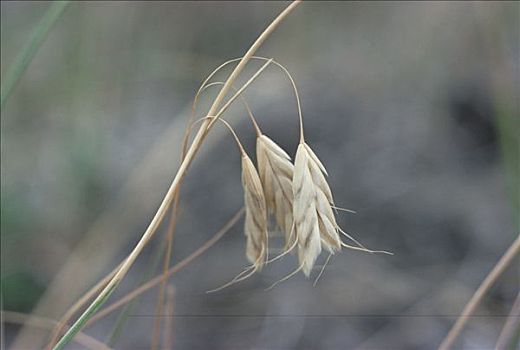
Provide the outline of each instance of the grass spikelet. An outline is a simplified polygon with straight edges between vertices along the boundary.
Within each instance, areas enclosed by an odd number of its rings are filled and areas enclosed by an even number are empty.
[[[315,189],[316,197],[315,197],[318,220],[318,224],[320,231],[320,236],[323,246],[332,254],[341,249],[342,244],[338,231],[338,227],[332,207],[334,202],[333,201],[332,193],[325,177],[326,169],[312,150],[306,143],[302,143],[301,146],[305,150],[305,154],[308,158],[307,162]]]
[[[234,278],[232,282],[236,282],[245,279],[255,272],[261,270],[264,265],[267,261],[268,253],[267,205],[261,181],[255,166],[242,145],[237,135],[229,123],[222,118],[218,118],[228,129],[235,140],[241,154],[242,180],[242,185],[244,193],[245,220],[244,229],[244,233],[247,239],[246,244],[246,256],[252,266],[246,269],[243,273],[250,272],[247,276],[240,278],[241,274]]]
[[[251,159],[247,154],[233,128],[224,119],[218,118],[229,130],[233,136],[242,155],[242,183],[244,194],[244,202],[245,214],[244,233],[246,237],[246,256],[251,265],[236,276],[229,282],[217,288],[207,291],[207,293],[212,293],[223,289],[248,278],[256,272],[261,270],[268,261],[268,241],[267,218],[267,207],[264,192],[259,175]]]
[[[320,229],[318,219],[318,213],[316,208],[317,200],[316,187],[314,184],[309,163],[310,157],[303,143],[299,144],[296,154],[292,187],[294,198],[293,206],[294,226],[298,241],[298,254],[300,265],[305,275],[309,276],[315,262],[321,251]]]
[[[331,255],[341,250],[341,247],[373,253],[393,254],[385,251],[375,251],[368,249],[341,229],[337,223],[333,210],[334,206],[333,196],[325,176],[327,173],[325,168],[319,159],[309,146],[302,140],[299,145],[296,155],[293,184],[294,200],[294,216],[296,231],[298,236],[299,258],[304,273],[308,276],[317,257],[321,251],[322,245]],[[352,246],[344,243],[339,236],[340,231],[358,245]]]
[[[292,180],[294,167],[288,154],[270,138],[263,134],[247,102],[243,96],[240,97],[254,126],[257,133],[256,147],[257,157],[257,166],[258,172],[264,192],[268,214],[274,214],[276,223],[280,230],[284,233],[286,243],[284,253],[293,248],[297,237],[292,229],[293,221],[293,205]],[[199,91],[196,97],[203,91],[212,86],[221,85],[224,83],[219,81],[205,84]]]
[[[244,232],[247,238],[246,249],[246,255],[248,259],[253,265],[255,270],[260,270],[267,259],[267,246],[268,242],[267,225],[267,212],[266,201],[261,183],[260,178],[250,158],[244,152],[242,155],[242,183],[244,191],[245,211],[245,221]]]
[[[293,221],[293,196],[292,183],[294,167],[288,154],[273,141],[265,135],[259,135],[256,144],[258,170],[260,178],[265,194],[267,206],[270,212],[274,214],[277,226],[285,233],[286,249],[292,245],[296,238],[292,229]]]

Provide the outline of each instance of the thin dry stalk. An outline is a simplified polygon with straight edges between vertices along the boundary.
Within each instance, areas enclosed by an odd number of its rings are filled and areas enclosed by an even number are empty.
[[[168,277],[173,275],[187,266],[193,261],[204,253],[215,244],[238,222],[244,213],[244,208],[241,208],[215,235],[190,255],[179,262],[168,270]],[[164,275],[159,275],[130,292],[123,297],[102,309],[86,323],[86,328],[116,310],[120,307],[125,305],[136,297],[140,295],[159,284],[164,280]]]
[[[156,313],[152,338],[151,349],[153,350],[158,349],[161,329],[161,322],[162,318],[161,315],[163,308],[166,285],[168,281],[168,269],[170,265],[173,240],[177,220],[179,201],[180,191],[177,191],[173,202],[171,216],[168,225],[166,236],[166,253],[163,262],[163,280],[159,288],[159,290],[156,305]]]
[[[461,314],[451,329],[446,337],[440,345],[438,350],[447,350],[451,348],[467,322],[478,306],[486,293],[511,263],[520,251],[520,234],[500,259],[483,281],[465,306]]]
[[[173,349],[173,337],[174,331],[173,333],[174,307],[175,290],[172,284],[168,286],[167,293],[167,301],[165,306],[166,316],[164,326],[163,349]]]
[[[50,319],[37,316],[33,315],[29,315],[22,313],[11,311],[1,311],[2,323],[6,323],[17,324],[24,326],[28,326],[40,328],[45,329],[53,329],[59,322]],[[82,345],[89,349],[100,350],[110,350],[110,348],[100,341],[82,332],[79,332],[76,337],[75,340],[78,344]]]
[[[517,332],[519,331],[520,319],[520,292],[519,292],[514,302],[510,313],[507,318],[501,331],[494,349],[501,350],[505,350],[510,343],[511,343],[516,331]]]
[[[139,220],[139,215],[136,215],[137,206],[128,205],[134,199],[143,195],[143,189],[141,185],[152,174],[155,179],[164,176],[170,176],[165,169],[171,168],[174,166],[160,166],[169,155],[165,150],[170,150],[176,147],[175,141],[182,137],[182,122],[175,118],[155,141],[153,146],[130,173],[113,205],[100,216],[82,236],[83,237],[69,256],[68,260],[54,277],[52,282],[36,305],[33,313],[41,315],[48,315],[52,318],[59,319],[70,310],[68,304],[72,305],[86,293],[82,290],[91,288],[88,281],[93,277],[102,272],[110,261],[110,255],[123,246],[125,241],[129,240],[128,235],[113,235],[112,231],[125,232],[127,228],[134,227]],[[46,340],[44,335],[27,332],[23,326],[13,342],[13,348],[31,349],[41,347]],[[87,268],[84,261],[91,257],[92,249],[96,249],[96,260],[90,260]],[[125,219],[114,221],[114,217],[121,216],[122,212]],[[205,141],[212,143],[218,142],[218,137]],[[100,245],[108,238],[111,245]],[[148,203],[144,202],[140,204],[149,207]],[[74,284],[69,284],[76,277]]]
[[[166,247],[166,253],[163,266],[163,278],[158,295],[156,306],[156,315],[154,323],[154,329],[152,339],[151,349],[156,349],[158,345],[158,340],[160,336],[160,328],[161,324],[160,311],[162,308],[165,288],[168,281],[168,268],[170,264],[173,238],[177,221],[180,194],[180,190],[177,190],[173,201],[171,215],[167,230]],[[181,162],[185,158],[187,151],[189,138],[194,124],[193,121],[195,114],[196,106],[200,91],[200,88],[199,91],[195,97],[192,105],[192,109],[183,138],[181,152]]]
[[[290,81],[296,100],[298,115],[301,116],[301,105],[300,101],[299,96],[295,82],[292,76],[285,66],[276,61],[275,60],[260,56],[251,56],[250,59],[265,61],[272,61],[272,63],[280,68]],[[192,117],[190,118],[191,122],[194,118],[195,112],[195,108],[199,97],[202,91],[207,87],[214,83],[208,84],[209,80],[218,72],[228,65],[235,62],[240,61],[243,57],[239,57],[227,61],[223,63],[218,67],[214,70],[208,76],[200,86],[192,105]]]

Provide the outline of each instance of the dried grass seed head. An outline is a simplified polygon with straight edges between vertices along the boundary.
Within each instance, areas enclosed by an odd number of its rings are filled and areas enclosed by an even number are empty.
[[[316,188],[313,181],[309,163],[310,157],[303,143],[299,144],[296,154],[292,187],[294,199],[293,206],[294,228],[298,241],[298,255],[301,268],[306,276],[309,276],[315,262],[321,251],[320,229],[318,219],[318,213],[316,209],[317,202]]]
[[[338,232],[338,227],[332,207],[333,203],[332,193],[325,177],[326,170],[320,160],[306,143],[302,141],[297,150],[293,181],[294,205],[294,215],[295,229],[298,237],[299,259],[303,272],[308,276],[320,252],[322,246],[332,254],[341,250],[342,242]]]
[[[246,249],[246,255],[248,259],[253,265],[255,270],[260,270],[267,259],[268,234],[267,229],[267,212],[266,201],[259,176],[250,158],[244,152],[242,155],[242,183],[244,192],[245,210],[245,221],[244,232],[247,238]]]
[[[260,270],[266,262],[268,257],[268,242],[267,219],[267,206],[263,188],[257,171],[253,163],[247,154],[238,137],[230,124],[221,118],[216,118],[220,121],[225,124],[233,136],[239,149],[241,154],[242,182],[244,197],[245,216],[244,233],[246,237],[246,257],[252,264],[252,272]]]
[[[288,154],[272,140],[264,135],[260,135],[257,139],[256,147],[257,155],[257,162],[260,179],[263,186],[266,199],[266,203],[269,211],[274,214],[277,225],[285,234],[286,248],[292,245],[296,237],[292,229],[293,223],[293,193],[292,184],[294,167]]]
[[[334,203],[331,190],[325,177],[327,173],[325,168],[319,159],[312,150],[306,143],[302,143],[308,157],[309,157],[308,162],[309,169],[311,174],[312,180],[316,189],[316,209],[318,213],[318,222],[320,229],[320,238],[321,236],[323,246],[332,254],[341,249],[341,240],[338,231],[339,225],[338,227],[332,207]]]

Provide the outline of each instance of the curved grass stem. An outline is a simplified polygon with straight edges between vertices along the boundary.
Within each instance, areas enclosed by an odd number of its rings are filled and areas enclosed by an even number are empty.
[[[205,120],[196,135],[170,186],[167,193],[148,227],[141,238],[115,275],[95,299],[59,341],[53,349],[58,350],[63,349],[65,345],[71,341],[75,334],[81,330],[86,323],[101,307],[115,290],[148,242],[153,236],[167,211],[173,199],[174,195],[186,174],[188,168],[194,158],[204,139],[211,127],[214,121]],[[249,60],[267,38],[285,18],[301,1],[294,1],[283,11],[278,16],[264,31],[256,40],[230,75],[214,101],[206,115],[218,117],[217,111],[230,88]],[[219,112],[224,110],[228,104],[226,104]]]

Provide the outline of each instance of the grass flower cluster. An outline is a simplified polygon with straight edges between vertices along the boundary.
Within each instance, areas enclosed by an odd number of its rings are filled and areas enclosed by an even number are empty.
[[[297,148],[294,165],[291,156],[273,140],[263,133],[247,102],[242,98],[257,134],[256,143],[256,167],[242,145],[235,131],[224,119],[220,118],[235,138],[242,157],[242,183],[244,195],[245,219],[244,232],[246,239],[246,256],[251,265],[230,282],[212,291],[216,291],[247,278],[257,271],[261,270],[266,264],[274,261],[297,248],[299,265],[295,271],[276,283],[282,281],[301,271],[309,278],[323,247],[329,254],[329,258],[344,247],[374,253],[391,253],[369,250],[340,228],[336,220],[335,214],[339,208],[334,205],[332,192],[326,178],[328,174],[323,164],[305,140],[300,98],[293,77],[283,65],[271,59],[255,56],[254,59],[263,60],[276,65],[282,69],[291,82],[297,102],[300,130],[300,142]],[[269,216],[273,217],[277,229],[284,233],[285,245],[281,254],[269,260]],[[227,65],[240,59],[233,59],[221,65],[205,80],[199,92],[204,91],[207,87],[224,84],[221,82],[207,82],[215,73]],[[352,240],[356,245],[350,245],[343,242],[340,233]],[[195,100],[199,98],[198,93]]]

